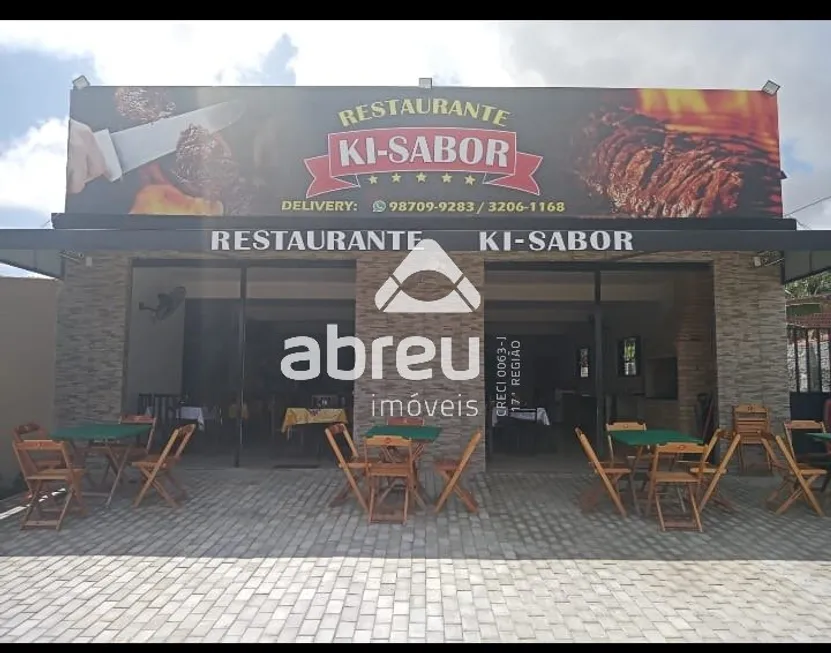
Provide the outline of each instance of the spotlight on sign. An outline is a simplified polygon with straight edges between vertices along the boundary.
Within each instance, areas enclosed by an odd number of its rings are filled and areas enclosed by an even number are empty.
[[[90,86],[89,80],[83,74],[72,81],[72,85],[74,90],[81,90],[86,88]]]
[[[433,85],[432,78],[428,77],[419,78],[418,86],[423,90],[431,90]]]
[[[770,80],[768,80],[763,86],[761,90],[765,93],[769,95],[774,96],[778,93],[778,91],[781,87],[780,85]]]

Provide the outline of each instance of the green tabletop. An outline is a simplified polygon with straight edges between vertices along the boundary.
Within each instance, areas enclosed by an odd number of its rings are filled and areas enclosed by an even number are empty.
[[[96,423],[58,429],[49,434],[51,439],[61,441],[88,441],[121,440],[141,435],[147,432],[150,428],[150,424],[136,424]]]
[[[384,436],[391,436],[402,437],[411,440],[433,442],[438,438],[441,431],[440,427],[432,426],[392,425],[377,425],[370,428],[365,437]]]
[[[814,432],[805,434],[817,440],[827,441],[831,441],[831,433],[818,432]]]
[[[684,433],[672,430],[660,429],[650,429],[642,431],[634,430],[609,431],[609,434],[613,439],[622,444],[634,447],[640,447],[660,445],[671,443],[690,443],[701,444],[700,440]]]

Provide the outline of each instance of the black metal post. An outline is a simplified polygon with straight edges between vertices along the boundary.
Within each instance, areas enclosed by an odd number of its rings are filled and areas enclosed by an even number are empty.
[[[602,321],[601,286],[601,272],[598,268],[594,273],[594,305],[593,309],[594,325],[594,360],[593,364],[594,384],[596,399],[596,435],[595,446],[598,451],[605,451],[605,404],[603,338]]]
[[[244,412],[244,406],[245,394],[244,390],[245,380],[246,329],[247,287],[247,267],[243,266],[240,272],[240,297],[238,313],[238,339],[237,362],[238,375],[237,382],[237,425],[238,435],[234,457],[234,467],[240,467],[240,457],[243,444]]]

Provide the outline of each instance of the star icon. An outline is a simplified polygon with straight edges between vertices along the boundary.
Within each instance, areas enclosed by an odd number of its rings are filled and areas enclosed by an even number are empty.
[[[476,180],[475,179],[472,175],[469,175],[465,177],[465,184],[468,185],[474,185]]]
[[[397,173],[395,173],[391,175],[392,184],[393,183],[400,183],[401,179],[401,175]]]
[[[378,177],[374,175],[370,175],[368,179],[370,184],[373,185],[377,184],[378,182]]]
[[[423,172],[419,172],[416,176],[417,182],[420,183],[425,183],[427,178],[425,174]]]
[[[442,177],[442,182],[445,183],[451,183],[452,179],[452,175],[448,174],[450,173],[445,173]]]

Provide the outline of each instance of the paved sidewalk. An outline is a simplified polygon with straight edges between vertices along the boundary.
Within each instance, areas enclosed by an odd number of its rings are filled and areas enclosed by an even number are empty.
[[[576,511],[575,497],[588,478],[547,474],[489,474],[473,484],[484,511],[471,517],[454,500],[441,516],[419,514],[406,525],[372,525],[351,505],[331,510],[326,503],[343,478],[336,470],[228,470],[188,470],[185,480],[194,498],[178,513],[154,502],[133,511],[127,498],[117,499],[109,510],[96,507],[86,519],[68,520],[63,531],[19,531],[17,517],[0,521],[0,642],[256,642],[631,641],[704,642],[831,641],[831,621],[824,615],[831,599],[831,521],[814,517],[803,505],[778,518],[764,511],[759,503],[774,479],[727,479],[725,487],[742,511],[734,516],[707,508],[704,533],[659,533],[655,521],[634,517],[622,521],[607,509],[588,517]]]

